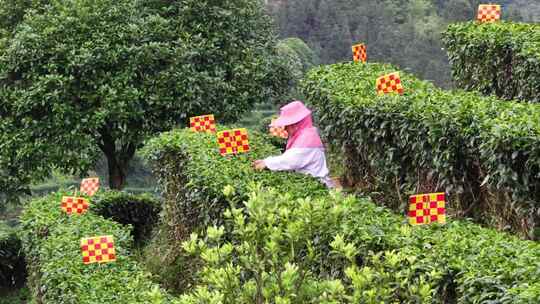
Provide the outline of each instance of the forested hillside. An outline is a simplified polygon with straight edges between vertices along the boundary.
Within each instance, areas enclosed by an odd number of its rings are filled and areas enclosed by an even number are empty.
[[[350,60],[350,45],[357,42],[367,42],[370,60],[393,63],[441,86],[447,87],[451,86],[451,78],[446,53],[441,44],[440,34],[450,22],[469,20],[474,18],[478,4],[487,1],[471,0],[268,0],[267,4],[276,21],[282,38],[298,37],[304,40],[320,56],[322,63],[331,63]],[[503,18],[509,20],[540,21],[540,2],[536,0],[503,0],[489,2],[502,4],[504,11]]]

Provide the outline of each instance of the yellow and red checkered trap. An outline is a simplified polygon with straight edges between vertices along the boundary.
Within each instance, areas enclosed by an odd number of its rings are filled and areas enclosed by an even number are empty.
[[[424,194],[414,195],[410,197],[409,212],[408,211],[409,223],[412,225],[421,225],[436,222],[442,224],[446,224],[446,214],[445,203],[446,205],[445,193],[432,193],[428,194]]]
[[[404,91],[401,81],[400,76],[398,72],[394,72],[387,75],[382,76],[377,79],[376,83],[377,93],[380,95],[391,93],[397,93],[401,95]]]
[[[84,194],[89,196],[93,196],[99,189],[100,185],[99,178],[86,178],[82,180],[80,187],[80,192]]]
[[[113,262],[116,261],[116,256],[114,244],[113,236],[107,235],[109,236],[100,236],[96,237],[82,238],[80,243],[81,247],[82,255],[84,264],[101,263]]]
[[[269,129],[269,133],[273,136],[286,139],[287,137],[288,139],[288,134],[284,127],[270,127]],[[271,121],[273,122],[272,123],[276,120],[275,119]]]
[[[214,115],[210,114],[211,115],[207,115],[192,117],[190,119],[190,128],[192,131],[199,132],[206,132],[215,133],[216,131],[216,125]]]
[[[501,15],[502,11],[500,5],[492,4],[482,4],[480,5],[479,5],[477,17],[477,21],[482,23],[487,22],[493,22],[498,21],[501,19]]]
[[[236,129],[219,132],[217,134],[219,148],[221,155],[245,153],[250,151],[250,148],[247,130],[248,129],[242,128],[240,129]]]
[[[356,62],[361,62],[365,63],[367,60],[367,49],[365,44],[358,44],[353,46],[352,45],[353,61]]]
[[[89,208],[89,204],[88,200],[84,198],[78,197],[63,196],[62,199],[61,205],[61,209],[68,214],[81,214],[85,213],[88,209]]]

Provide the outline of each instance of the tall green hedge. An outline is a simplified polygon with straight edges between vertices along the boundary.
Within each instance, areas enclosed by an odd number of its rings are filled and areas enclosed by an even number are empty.
[[[176,277],[194,276],[193,280],[178,303],[213,303],[209,298],[218,299],[223,292],[225,297],[248,296],[254,287],[252,278],[257,265],[275,265],[285,261],[300,264],[308,254],[311,262],[309,280],[341,280],[346,289],[340,291],[349,294],[353,293],[361,300],[340,303],[380,303],[390,295],[391,302],[420,303],[418,285],[424,286],[435,303],[532,303],[540,301],[540,285],[537,281],[540,268],[540,248],[538,244],[468,222],[450,220],[446,226],[410,227],[403,216],[397,215],[367,199],[347,198],[328,193],[317,181],[300,175],[265,171],[257,172],[250,168],[250,160],[276,153],[276,149],[255,132],[251,132],[252,153],[235,157],[223,157],[217,152],[215,135],[196,133],[185,130],[175,130],[150,141],[146,146],[145,155],[153,161],[164,191],[166,201],[160,229],[169,233],[170,238],[164,240],[162,252],[167,253],[171,247],[178,251],[180,241],[189,239],[187,233],[196,232],[205,239],[206,225],[221,224],[225,226],[223,248],[231,257],[220,257],[230,262],[211,266],[219,249],[211,237],[208,245],[194,241],[208,253],[200,260],[181,260],[176,269]],[[351,282],[345,276],[342,269],[349,263],[338,258],[331,245],[336,235],[341,235],[346,242],[354,245],[353,264],[360,269],[358,277]],[[228,199],[236,202],[251,199],[242,205],[225,221],[222,212],[228,205]],[[249,248],[259,248],[258,259],[251,264],[246,242],[254,234],[258,234],[261,241],[249,243]],[[275,287],[274,273],[263,277],[265,289]],[[280,238],[296,244],[293,249],[280,243],[273,247],[270,241]],[[307,303],[305,298],[287,297],[288,302],[282,298],[280,303]],[[247,226],[246,235],[239,233],[227,235],[232,226],[235,230]],[[229,271],[238,276],[224,280]],[[227,290],[229,284],[239,284],[234,290]],[[254,196],[266,200],[258,203],[253,201]],[[245,303],[245,298],[237,298],[238,303]],[[165,271],[166,264],[160,263],[161,270]],[[257,187],[249,186],[253,182],[260,183]],[[202,282],[197,280],[198,275],[204,277]],[[305,297],[309,290],[301,290]]]
[[[92,197],[92,207],[90,211],[96,214],[112,220],[123,225],[130,225],[133,227],[132,232],[134,239],[137,244],[143,244],[150,239],[152,231],[158,220],[161,209],[161,202],[157,198],[147,194],[136,195],[120,191],[101,191]]]
[[[180,248],[181,242],[187,240],[192,232],[199,231],[208,225],[222,223],[222,212],[230,205],[221,190],[228,185],[233,185],[240,200],[247,197],[246,190],[251,183],[260,181],[264,186],[277,185],[279,191],[293,193],[297,196],[316,195],[326,193],[324,186],[316,180],[306,176],[288,173],[254,172],[250,165],[253,160],[279,154],[278,148],[264,141],[268,137],[256,132],[249,132],[251,150],[249,154],[241,154],[235,157],[222,157],[218,152],[216,134],[203,134],[192,132],[187,129],[170,131],[146,143],[143,154],[152,164],[162,190],[164,199],[163,213],[155,240],[158,252],[153,253],[159,260],[153,259],[155,270],[160,272],[164,278],[162,283],[170,288],[182,291],[189,286],[189,269],[183,269],[184,262]],[[179,276],[178,272],[183,272],[184,276]]]
[[[145,272],[135,261],[131,254],[133,240],[128,226],[124,226],[89,212],[82,216],[69,216],[60,209],[61,196],[66,194],[58,192],[32,201],[26,205],[21,216],[21,239],[29,271],[28,283],[34,299],[37,303],[71,303],[76,304],[89,303],[161,303],[156,301],[165,299],[165,295],[161,291],[158,286],[151,282],[149,273]],[[113,234],[117,256],[117,261],[113,263],[83,265],[80,244],[80,238]]]
[[[503,22],[479,24],[475,22],[451,24],[443,34],[443,41],[448,53],[452,68],[454,80],[458,87],[468,90],[476,90],[486,94],[492,94],[508,100],[514,99],[533,102],[540,102],[540,24],[532,24]]]
[[[303,91],[314,109],[324,137],[333,144],[345,150],[346,169],[350,180],[385,192],[380,199],[391,196],[387,204],[400,212],[405,210],[408,195],[419,192],[436,191],[446,191],[450,196],[449,207],[454,215],[473,217],[480,221],[505,229],[511,229],[533,238],[539,234],[540,218],[540,121],[540,105],[508,102],[461,91],[445,91],[436,88],[428,82],[421,81],[406,73],[401,73],[405,89],[404,96],[377,96],[374,88],[377,76],[397,70],[394,66],[379,64],[360,65],[351,63],[326,66],[312,70],[303,83]]]
[[[289,191],[298,195],[312,195],[326,193],[324,186],[316,180],[307,176],[283,172],[277,173],[272,173],[268,171],[254,172],[251,165],[254,160],[280,154],[279,149],[265,141],[268,137],[258,132],[249,131],[249,136],[251,151],[247,154],[223,157],[220,155],[215,134],[199,134],[186,129],[180,129],[165,133],[146,143],[143,153],[154,166],[155,173],[158,177],[164,192],[165,200],[164,208],[183,208],[174,212],[171,221],[179,221],[186,229],[187,235],[198,228],[205,227],[209,224],[219,223],[221,211],[229,205],[221,189],[228,185],[234,185],[241,198],[245,197],[248,185],[254,182],[260,182],[264,185],[278,185],[279,190],[284,192]]]

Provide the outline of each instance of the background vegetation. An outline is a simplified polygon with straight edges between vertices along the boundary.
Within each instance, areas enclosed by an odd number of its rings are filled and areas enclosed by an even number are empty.
[[[321,59],[324,64],[347,61],[351,58],[351,44],[358,42],[368,43],[368,60],[396,64],[401,68],[444,87],[452,87],[452,80],[445,49],[440,38],[441,33],[451,22],[474,20],[478,4],[485,2],[478,0],[268,0],[267,2],[279,28],[280,37],[297,37],[305,41]],[[503,18],[507,20],[535,22],[540,22],[540,6],[537,1],[525,0],[500,0],[488,2],[503,4],[504,11]]]

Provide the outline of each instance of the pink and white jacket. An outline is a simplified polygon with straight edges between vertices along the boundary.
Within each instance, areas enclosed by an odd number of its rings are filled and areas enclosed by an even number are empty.
[[[289,134],[286,151],[282,155],[265,158],[264,163],[269,170],[276,171],[293,171],[310,175],[317,178],[329,188],[334,188],[333,181],[329,178],[329,171],[327,167],[324,147],[318,133],[317,129],[313,127],[311,115],[308,115],[295,125],[295,129],[292,134]]]

